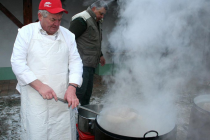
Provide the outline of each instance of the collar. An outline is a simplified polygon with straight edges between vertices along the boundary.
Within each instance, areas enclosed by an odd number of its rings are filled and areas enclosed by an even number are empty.
[[[90,16],[96,20],[96,16],[94,12],[92,11],[90,7],[89,8],[88,6],[87,11],[90,15]]]
[[[42,29],[44,28],[41,27],[40,20],[39,23],[39,27],[38,25],[39,32],[43,35],[50,36],[50,35],[48,35],[46,31]],[[54,34],[52,35],[51,36],[55,36],[55,41],[57,39],[60,32],[60,29],[58,29],[58,31]]]

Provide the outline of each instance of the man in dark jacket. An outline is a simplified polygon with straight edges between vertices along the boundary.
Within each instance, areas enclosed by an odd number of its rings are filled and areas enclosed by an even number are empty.
[[[108,8],[107,4],[103,1],[96,1],[89,7],[84,11],[73,16],[71,21],[69,30],[75,34],[77,45],[78,51],[82,60],[83,64],[83,83],[81,87],[77,89],[76,94],[80,101],[81,105],[85,105],[89,104],[90,98],[92,93],[93,83],[93,78],[96,66],[100,63],[102,67],[103,66],[105,65],[105,60],[101,51],[102,32],[102,28],[101,27],[104,15],[105,15]]]

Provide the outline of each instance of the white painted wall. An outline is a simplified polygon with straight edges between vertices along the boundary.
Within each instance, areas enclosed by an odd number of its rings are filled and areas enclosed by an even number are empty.
[[[1,10],[0,12],[0,43],[0,67],[10,67],[10,58],[12,51],[13,46],[17,32],[18,27],[8,18],[7,17]],[[5,6],[14,16],[22,22],[23,21],[23,17],[22,15],[23,11],[23,7],[22,0],[0,0],[1,4]]]
[[[10,59],[12,52],[14,42],[17,34],[18,28],[1,10],[0,13],[0,43],[0,67],[11,67],[10,60]],[[63,19],[61,25],[67,28],[69,28],[71,17],[75,14],[80,12],[86,9],[87,7],[88,6],[84,6],[84,2],[88,0],[66,0],[64,3],[63,7],[70,12],[68,14],[64,14]],[[107,40],[107,36],[108,38],[110,32],[114,26],[116,20],[113,16],[112,8],[110,8],[110,10],[105,17],[103,27],[103,34],[102,51],[106,59],[107,63],[111,63],[111,59],[109,55],[107,55],[106,50],[108,44]],[[13,15],[23,23],[23,0],[0,0],[0,3],[6,7]],[[37,15],[39,3],[41,1],[37,0],[32,0],[33,10],[33,21],[37,21]]]

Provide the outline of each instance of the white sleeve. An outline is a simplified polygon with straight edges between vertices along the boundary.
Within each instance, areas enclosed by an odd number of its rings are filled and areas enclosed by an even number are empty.
[[[71,42],[69,49],[69,72],[70,70],[69,77],[69,83],[74,83],[78,85],[80,87],[82,84],[83,79],[82,78],[83,70],[83,66],[82,61],[79,54],[77,49],[77,45],[75,40],[75,38],[73,42]]]
[[[13,71],[16,76],[19,85],[26,85],[32,82],[37,79],[33,72],[30,69],[27,65],[27,56],[28,50],[30,43],[30,39],[32,35],[30,34],[30,30],[26,30],[24,31],[23,29],[19,29],[18,31],[18,35],[17,36],[14,44],[13,51],[11,58],[11,62],[12,68]],[[26,31],[28,32],[25,32]]]

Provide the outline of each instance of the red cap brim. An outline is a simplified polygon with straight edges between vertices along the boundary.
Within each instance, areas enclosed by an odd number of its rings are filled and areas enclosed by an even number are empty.
[[[68,11],[62,8],[55,8],[53,9],[47,9],[48,12],[54,14],[55,14],[62,12],[66,12],[64,13],[68,14]]]

